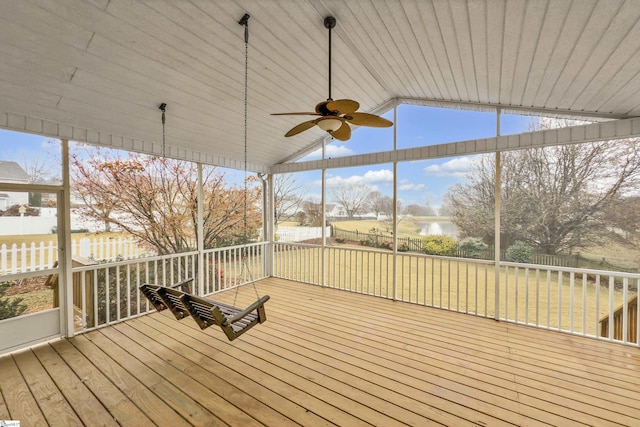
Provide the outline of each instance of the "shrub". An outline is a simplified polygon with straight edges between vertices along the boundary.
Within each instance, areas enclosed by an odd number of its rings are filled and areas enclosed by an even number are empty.
[[[520,241],[517,241],[507,249],[505,254],[506,260],[512,262],[527,263],[531,262],[533,255],[533,249],[524,242]]]
[[[459,243],[459,247],[463,253],[464,256],[470,258],[480,258],[488,248],[488,245],[479,238],[466,238]]]
[[[0,282],[0,320],[6,319],[19,316],[27,310],[27,306],[24,304],[22,304],[23,298],[16,297],[11,299],[3,298],[4,295],[10,286],[11,286],[12,282]]]
[[[402,243],[402,244],[398,246],[397,251],[400,252],[406,252],[410,251],[410,248],[408,244],[406,243]]]
[[[366,240],[361,240],[360,243],[364,246],[375,247],[373,248],[392,249],[392,243],[388,241],[383,240],[385,237],[382,232],[382,231],[376,228],[372,228],[366,236],[367,236]]]
[[[448,236],[442,235],[426,235],[422,240],[422,246],[424,254],[433,255],[449,256],[454,254],[457,247],[457,245],[454,239]]]

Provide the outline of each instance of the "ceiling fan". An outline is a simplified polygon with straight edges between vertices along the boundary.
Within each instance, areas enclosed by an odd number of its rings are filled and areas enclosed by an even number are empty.
[[[318,127],[327,132],[333,137],[338,140],[345,141],[349,139],[351,135],[351,129],[349,124],[360,126],[379,127],[389,127],[393,125],[391,121],[376,115],[356,112],[359,107],[359,102],[349,99],[344,99],[332,100],[331,95],[331,30],[336,26],[336,18],[329,16],[324,19],[324,25],[329,31],[329,53],[328,57],[329,69],[329,95],[327,100],[319,103],[315,106],[315,112],[275,113],[271,115],[304,115],[319,116],[318,118],[300,123],[286,133],[284,137],[290,137],[296,135],[317,125]]]

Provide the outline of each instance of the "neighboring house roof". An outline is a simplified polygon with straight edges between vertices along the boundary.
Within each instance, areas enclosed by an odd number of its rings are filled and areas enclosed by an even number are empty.
[[[16,181],[20,181],[29,182],[29,176],[24,170],[17,162],[11,161],[6,161],[0,160],[0,181],[10,181],[14,182]]]

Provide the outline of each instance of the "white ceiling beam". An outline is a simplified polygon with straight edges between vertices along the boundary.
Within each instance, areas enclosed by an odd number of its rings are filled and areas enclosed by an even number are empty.
[[[625,119],[564,128],[544,130],[519,134],[471,140],[413,148],[313,161],[281,164],[272,167],[269,173],[282,173],[297,172],[330,168],[352,167],[411,160],[421,160],[488,153],[499,151],[507,151],[591,142],[606,140],[615,140],[640,137],[640,118]]]
[[[158,156],[162,156],[162,145],[156,142],[130,138],[113,134],[103,133],[50,121],[29,117],[13,113],[0,111],[0,129],[3,129],[39,135],[59,139],[67,139],[78,142]],[[244,162],[180,147],[165,145],[165,157],[240,170],[244,170]],[[249,162],[246,169],[251,172],[262,173],[268,172],[268,166]]]

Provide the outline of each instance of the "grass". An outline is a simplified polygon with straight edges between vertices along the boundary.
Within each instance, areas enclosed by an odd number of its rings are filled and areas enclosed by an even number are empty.
[[[574,332],[595,335],[602,316],[608,314],[610,285],[607,278],[601,277],[599,286],[593,277],[584,281],[582,275],[574,275],[573,280],[569,274],[547,273],[545,265],[541,269],[503,268],[499,271],[499,317],[524,323],[557,329],[569,329]],[[400,300],[494,317],[496,312],[496,275],[494,266],[488,263],[462,259],[445,259],[404,254],[399,254],[396,276],[400,287],[395,290],[395,297]],[[327,282],[329,286],[352,291],[394,298],[393,279],[393,255],[389,252],[359,250],[342,247],[332,247],[327,250]],[[281,277],[318,284],[322,282],[320,275],[321,252],[319,248],[303,248],[284,253],[278,253],[275,274]],[[614,308],[622,304],[622,292],[614,287],[613,292]]]
[[[374,220],[354,220],[352,221],[341,221],[332,223],[334,227],[347,231],[357,231],[361,233],[368,233],[373,227],[386,233],[387,228],[392,227],[390,222]],[[417,225],[416,221],[420,221],[421,217],[405,217],[398,224],[398,237],[420,238],[421,227]]]

